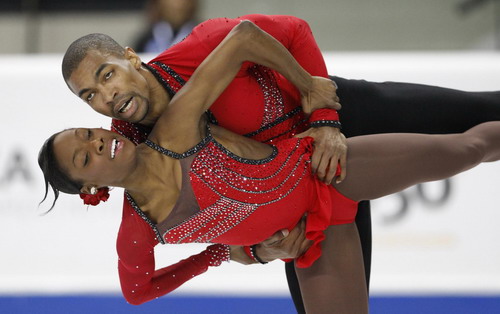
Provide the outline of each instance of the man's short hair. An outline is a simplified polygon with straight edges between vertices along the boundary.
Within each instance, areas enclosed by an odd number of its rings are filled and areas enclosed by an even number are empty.
[[[117,43],[114,39],[107,35],[99,33],[92,33],[84,36],[74,41],[68,48],[64,56],[62,63],[62,73],[65,81],[68,82],[69,78],[85,57],[89,51],[95,50],[100,52],[104,55],[113,55],[123,57],[124,55],[124,47]]]

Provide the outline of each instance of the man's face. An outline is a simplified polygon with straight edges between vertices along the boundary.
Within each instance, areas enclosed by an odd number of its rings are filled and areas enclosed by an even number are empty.
[[[83,101],[87,103],[96,111],[104,115],[121,120],[130,122],[139,123],[147,116],[150,105],[150,91],[149,86],[146,80],[139,71],[141,64],[140,60],[134,52],[126,51],[125,56],[121,57],[112,55],[104,55],[100,52],[96,50],[90,50],[77,68],[72,74],[67,82],[73,93],[80,97]]]

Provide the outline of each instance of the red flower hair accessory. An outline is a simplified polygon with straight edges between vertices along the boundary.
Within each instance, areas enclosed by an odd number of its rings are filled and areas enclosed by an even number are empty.
[[[79,198],[83,199],[84,204],[89,205],[95,206],[97,205],[102,201],[104,202],[108,200],[109,196],[109,189],[108,187],[104,187],[98,189],[96,194],[89,194],[81,193]]]

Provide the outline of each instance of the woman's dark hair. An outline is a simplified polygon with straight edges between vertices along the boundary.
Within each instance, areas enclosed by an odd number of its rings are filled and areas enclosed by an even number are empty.
[[[43,145],[39,153],[38,160],[39,165],[44,175],[45,185],[45,194],[40,204],[46,200],[48,194],[49,186],[51,187],[55,197],[51,207],[47,212],[51,211],[55,205],[60,193],[61,192],[69,194],[79,194],[83,184],[72,180],[64,171],[57,162],[54,152],[54,138],[62,132],[59,132],[48,138]]]

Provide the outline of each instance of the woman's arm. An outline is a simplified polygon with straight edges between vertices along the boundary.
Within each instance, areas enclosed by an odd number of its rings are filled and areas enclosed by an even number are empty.
[[[269,56],[281,59],[285,58],[284,53],[288,52],[305,71],[311,75],[328,78],[326,64],[308,23],[304,20],[297,17],[284,15],[272,15],[252,14],[242,16],[236,19],[219,18],[206,21],[194,30],[192,40],[199,42],[198,46],[204,46],[208,52],[213,51],[233,27],[237,25],[238,21],[245,20],[251,21],[260,30],[267,35],[275,39],[275,43],[279,43],[284,49],[277,49],[261,50],[250,42],[243,48],[255,53],[253,63],[264,65]],[[338,98],[333,95],[337,102],[332,102],[331,91],[331,81],[318,79],[313,86],[308,89],[314,92],[310,95],[302,92],[302,104],[305,112],[310,113],[317,108],[328,108],[339,110]],[[284,75],[284,70],[270,66],[270,67]],[[324,99],[322,95],[324,87],[329,90]],[[296,65],[283,63],[285,67],[293,67]],[[291,82],[300,89],[297,83],[284,76]]]
[[[176,135],[168,131],[174,129],[185,137],[183,141],[184,147],[170,147],[179,151],[188,149],[199,141],[199,134],[192,131],[193,127],[197,126],[201,115],[206,111],[230,83],[240,68],[244,61],[254,62],[258,60],[260,64],[275,69],[296,85],[303,95],[307,95],[315,81],[297,62],[289,52],[275,39],[261,30],[250,21],[241,21],[201,64],[191,78],[172,100],[169,106],[159,119],[153,131],[154,139],[161,144],[163,140],[170,143]],[[331,93],[331,97],[325,95],[324,99],[331,99],[332,107],[336,105],[334,98],[335,88],[330,82],[331,90],[324,89],[323,94]],[[266,53],[270,51],[278,51],[281,53]]]
[[[158,242],[155,234],[149,225],[128,206],[124,203],[124,212],[117,239],[118,267],[122,292],[127,301],[132,304],[141,304],[166,294],[176,289],[190,279],[207,271],[210,266],[218,266],[224,261],[229,261],[229,248],[224,245],[212,245],[202,252],[198,254],[166,267],[156,269],[155,262],[154,249]]]
[[[318,76],[327,77],[327,69],[321,52],[315,40],[310,27],[307,22],[294,16],[252,14],[243,16],[236,18],[216,18],[205,21],[196,26],[191,33],[186,39],[162,53],[159,58],[171,59],[176,61],[176,66],[183,59],[182,68],[187,70],[190,75],[195,69],[222,41],[227,36],[229,32],[243,20],[249,20],[284,46],[307,72],[314,76]],[[254,61],[260,64],[259,60]]]
[[[157,270],[154,269],[154,249],[151,247],[151,253],[136,255],[121,255],[118,266],[119,273],[122,292],[127,301],[132,304],[137,305],[144,303],[169,293],[176,289],[189,280],[207,271],[210,266],[220,266],[221,260],[217,257],[221,254],[217,251],[224,249],[222,245],[211,245],[207,250],[171,265]]]
[[[333,85],[330,80],[318,78],[314,79],[299,63],[281,42],[277,40],[254,23],[248,20],[244,20],[239,23],[213,51],[202,63],[206,68],[203,75],[198,68],[193,77],[205,75],[213,80],[218,78],[215,75],[218,65],[215,60],[220,60],[227,63],[225,70],[233,70],[233,74],[237,73],[244,61],[250,61],[276,70],[298,88],[302,95],[307,96],[310,91],[314,89],[324,97],[322,101],[326,106],[335,107],[338,105],[334,102],[335,95],[335,90]],[[217,96],[209,100],[209,106],[227,86],[227,83],[221,81],[220,90],[213,90],[213,94]],[[224,77],[231,81],[235,76],[228,74]],[[322,63],[322,57],[314,62]],[[224,75],[224,69],[218,71]],[[305,27],[297,27],[304,30]],[[229,64],[229,62],[234,62],[234,64]],[[212,69],[208,69],[209,65]]]

